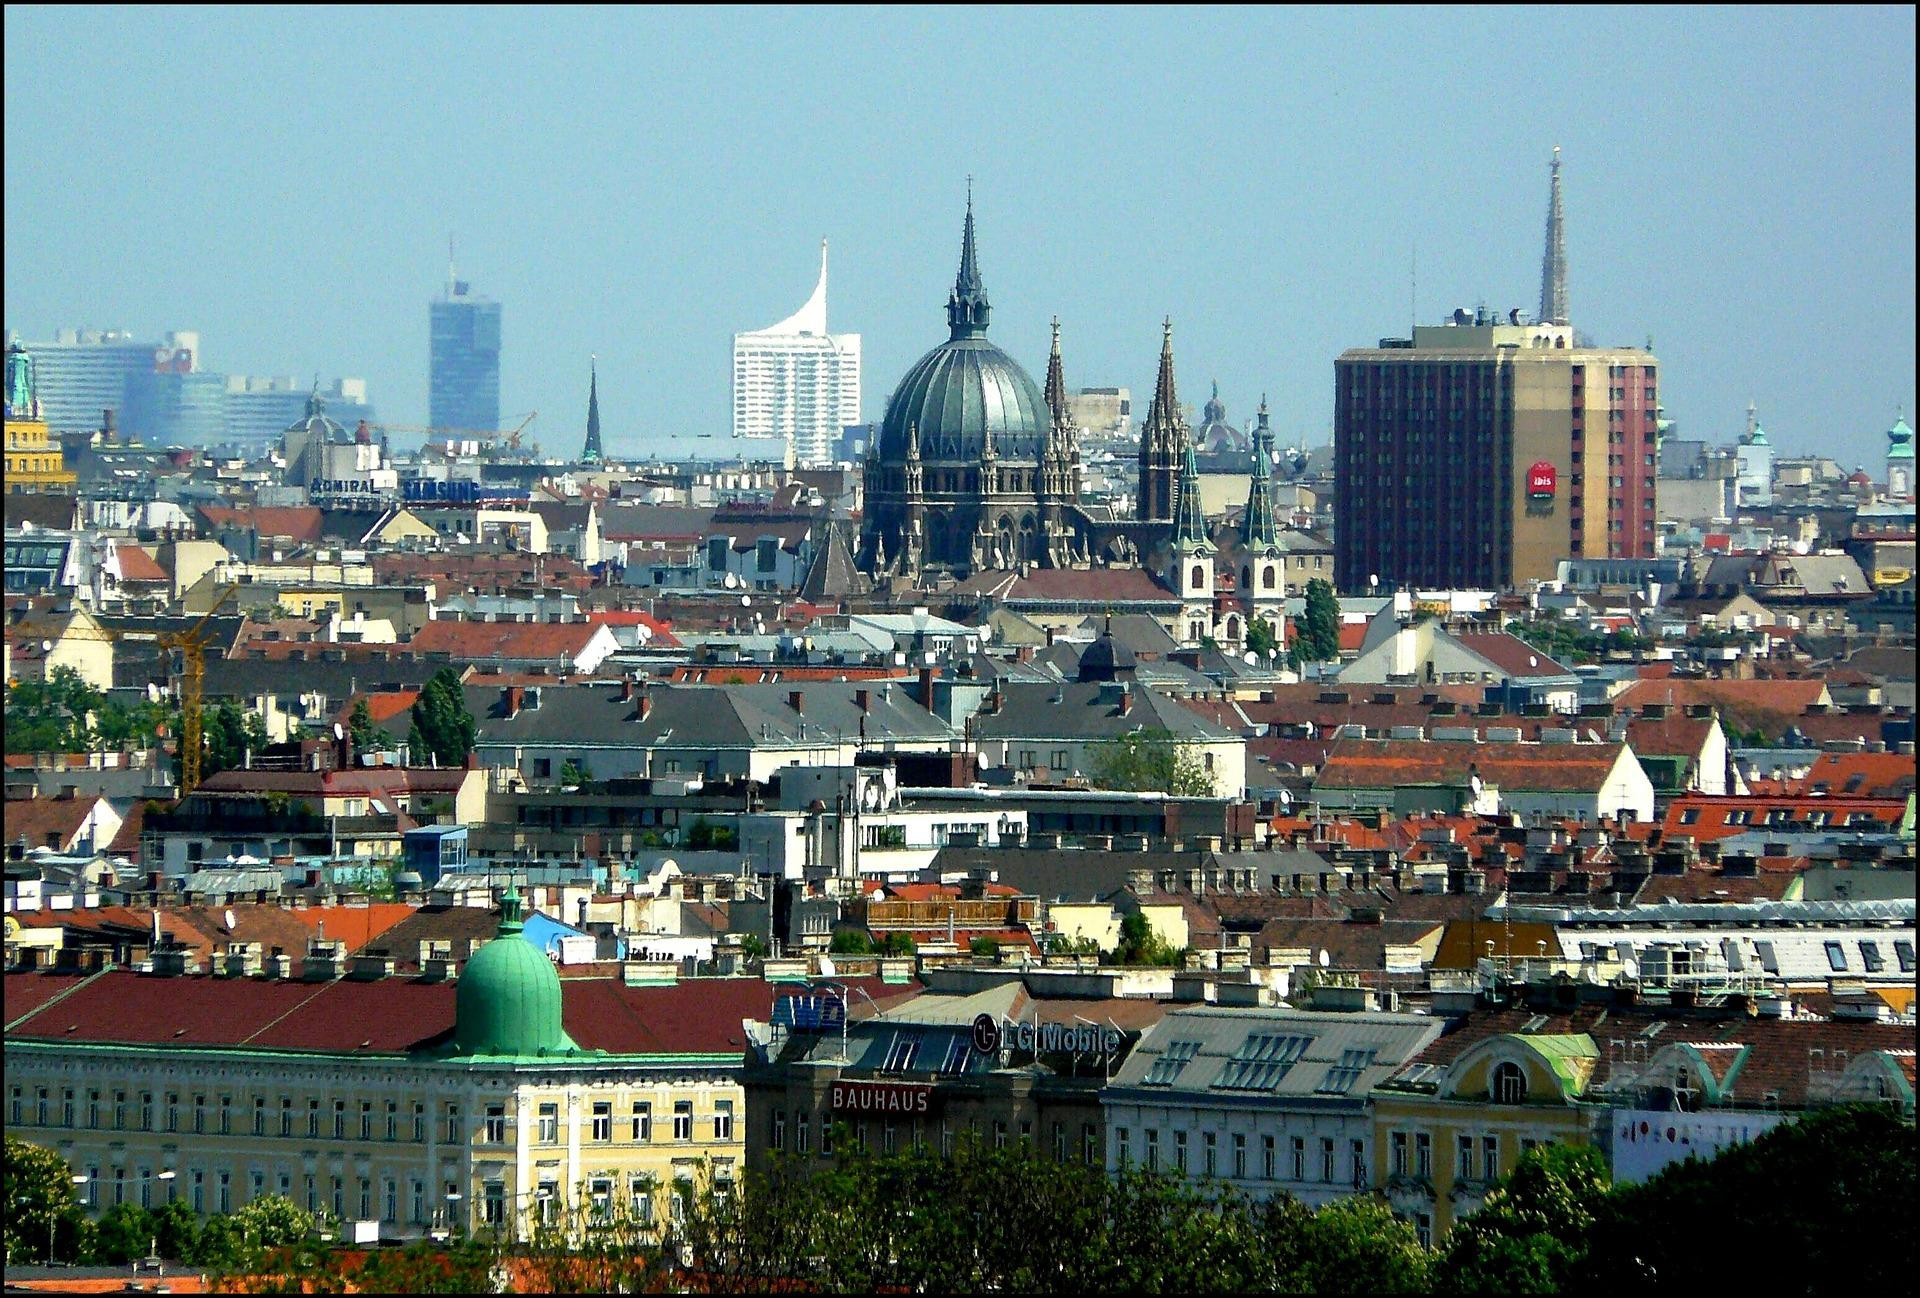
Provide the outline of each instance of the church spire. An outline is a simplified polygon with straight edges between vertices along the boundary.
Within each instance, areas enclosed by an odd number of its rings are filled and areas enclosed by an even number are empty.
[[[1057,315],[1051,320],[1051,347],[1044,389],[1045,400],[1051,414],[1052,427],[1056,430],[1064,430],[1068,425],[1067,399],[1060,342],[1060,325]]]
[[[582,463],[599,465],[603,460],[599,409],[597,397],[597,356],[590,359],[590,392],[585,443],[582,454]]]
[[[1539,318],[1542,323],[1569,324],[1563,200],[1560,173],[1560,147],[1555,145],[1551,165],[1551,191],[1543,261]]]
[[[1163,344],[1154,394],[1147,418],[1146,433],[1148,437],[1161,439],[1166,447],[1176,445],[1175,436],[1182,424],[1175,386],[1171,318],[1163,320]]]
[[[1176,545],[1182,544],[1204,546],[1208,544],[1208,535],[1199,489],[1197,465],[1193,448],[1190,444],[1185,447],[1178,483],[1177,526],[1175,536]]]
[[[952,338],[972,337],[986,332],[990,307],[978,267],[973,210],[971,177],[969,177],[967,203],[960,263],[954,288],[947,307]]]
[[[1275,547],[1278,543],[1277,527],[1271,492],[1271,468],[1272,434],[1268,422],[1267,404],[1263,395],[1254,436],[1253,471],[1242,532],[1245,546]]]

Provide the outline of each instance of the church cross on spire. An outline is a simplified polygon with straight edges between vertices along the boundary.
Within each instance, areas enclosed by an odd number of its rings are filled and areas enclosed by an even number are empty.
[[[1163,320],[1163,344],[1154,394],[1148,416],[1148,434],[1160,438],[1167,447],[1175,445],[1175,436],[1181,422],[1175,382],[1172,346],[1172,326],[1170,317]]]
[[[978,267],[972,197],[972,181],[969,175],[967,202],[960,262],[955,284],[947,307],[952,339],[975,336],[985,332],[990,314],[990,306]]]

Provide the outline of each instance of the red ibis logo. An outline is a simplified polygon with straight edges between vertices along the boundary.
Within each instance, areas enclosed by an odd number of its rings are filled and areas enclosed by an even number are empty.
[[[1530,498],[1539,499],[1552,498],[1557,492],[1557,469],[1551,462],[1539,461],[1531,465],[1527,472],[1527,490]]]

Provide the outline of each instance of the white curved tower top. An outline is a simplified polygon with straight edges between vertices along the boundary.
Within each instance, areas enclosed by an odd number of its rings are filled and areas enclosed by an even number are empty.
[[[827,332],[826,298],[827,290],[827,240],[823,238],[821,248],[821,264],[817,283],[809,299],[797,312],[776,324],[763,329],[749,332],[755,336],[782,335],[805,335],[824,336]]]
[[[797,313],[767,328],[733,335],[733,436],[781,442],[788,464],[811,465],[833,463],[836,443],[846,427],[860,421],[860,335],[827,333],[827,242],[822,240],[819,278],[810,298]]]

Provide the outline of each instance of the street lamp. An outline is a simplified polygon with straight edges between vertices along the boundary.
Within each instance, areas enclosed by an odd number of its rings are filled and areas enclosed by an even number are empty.
[[[58,1214],[49,1205],[47,1265],[51,1268],[54,1264],[55,1240],[58,1218]],[[84,1185],[90,1178],[85,1174],[72,1174],[70,1178],[71,1183],[75,1185]]]

